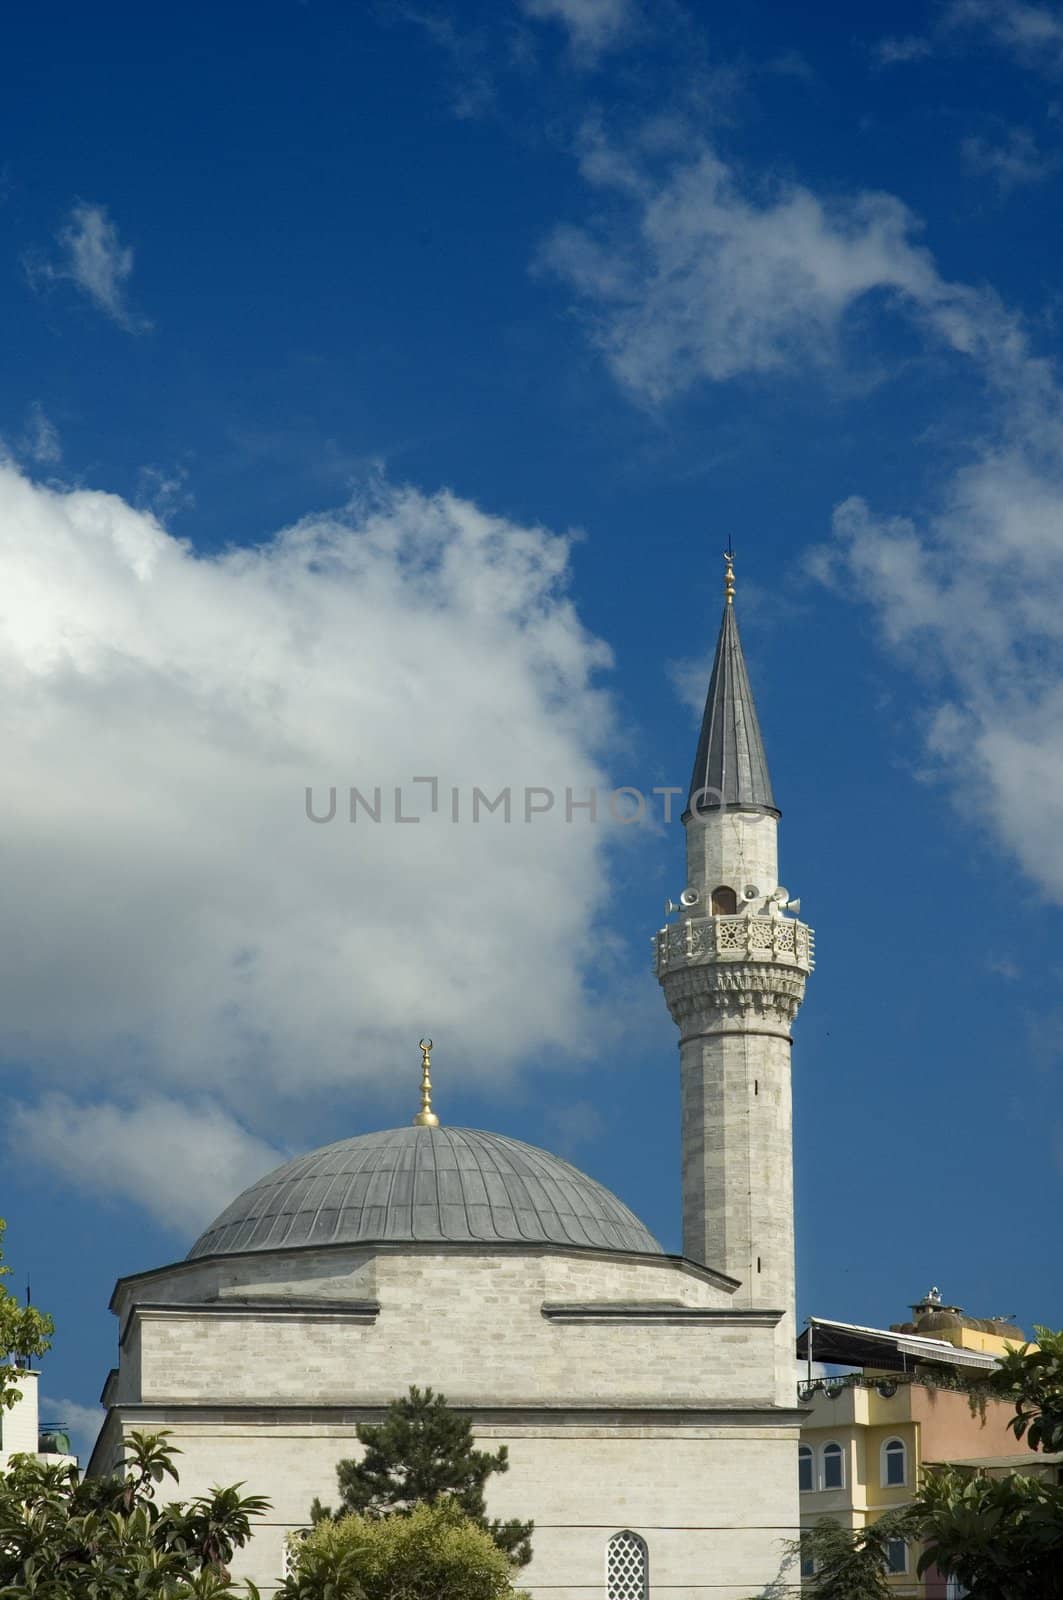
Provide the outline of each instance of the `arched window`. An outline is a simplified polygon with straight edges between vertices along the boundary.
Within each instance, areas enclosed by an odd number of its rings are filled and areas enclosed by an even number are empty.
[[[882,1446],[882,1462],[881,1481],[884,1486],[904,1486],[907,1480],[906,1459],[906,1446],[900,1438],[891,1438]]]
[[[844,1459],[842,1447],[834,1441],[824,1445],[822,1457],[823,1465],[823,1489],[839,1489],[844,1487]]]
[[[727,886],[719,886],[712,891],[711,900],[711,911],[713,915],[733,915],[737,913],[738,906],[736,890]]]
[[[607,1556],[607,1600],[645,1600],[648,1595],[648,1554],[646,1542],[637,1534],[629,1530],[616,1533],[609,1541]]]
[[[807,1445],[800,1445],[799,1450],[799,1492],[808,1492],[814,1490],[814,1460],[812,1448]]]

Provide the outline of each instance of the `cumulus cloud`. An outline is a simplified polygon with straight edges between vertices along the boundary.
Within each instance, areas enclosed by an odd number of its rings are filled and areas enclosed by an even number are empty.
[[[285,1159],[285,1153],[256,1137],[207,1097],[186,1102],[155,1095],[133,1105],[78,1103],[63,1093],[50,1093],[35,1103],[9,1103],[5,1120],[10,1150],[90,1192],[133,1203],[179,1235],[195,1236],[241,1190]]]
[[[29,408],[21,435],[17,442],[16,453],[20,458],[39,465],[56,465],[63,457],[59,432],[39,401],[34,401]]]
[[[525,13],[536,20],[557,22],[567,29],[574,52],[586,59],[594,59],[603,52],[620,44],[628,35],[638,20],[638,10],[635,0],[521,0]]]
[[[712,664],[712,652],[692,657],[680,658],[666,663],[666,670],[673,689],[679,701],[698,717],[703,713],[706,699],[706,687],[710,679]]]
[[[399,3],[381,13],[385,20],[389,17],[417,28],[438,48],[447,68],[446,80],[452,111],[462,120],[479,118],[492,110],[497,102],[489,35],[483,30],[458,25],[453,18],[433,9],[426,10],[415,4]]]
[[[1057,169],[1058,160],[1041,152],[1033,134],[1027,127],[1010,128],[996,141],[980,136],[973,136],[963,141],[961,151],[967,169],[978,176],[989,177],[1003,194],[1016,188],[1044,180]]]
[[[946,280],[919,237],[919,222],[894,196],[867,193],[827,200],[802,184],[759,184],[728,165],[710,147],[621,145],[592,129],[582,149],[582,170],[602,203],[590,223],[555,231],[543,261],[578,291],[588,309],[588,326],[618,381],[640,400],[660,404],[696,384],[825,363],[840,353],[848,313],[869,295],[910,319],[925,337],[950,351],[985,393],[984,436],[972,444],[966,465],[942,483],[929,515],[885,518],[857,496],[837,508],[832,546],[812,554],[813,570],[875,607],[888,648],[923,678],[930,709],[922,728],[928,757],[981,826],[989,826],[1046,894],[1063,898],[1063,653],[1063,394],[1052,368],[1032,353],[1023,324],[990,290]],[[694,708],[703,693],[705,665],[680,661],[670,668],[679,695]],[[1019,137],[993,165],[1030,179],[1031,146]]]
[[[984,371],[999,393],[999,419],[965,465],[941,486],[940,506],[923,518],[883,517],[858,498],[848,499],[835,511],[833,545],[816,553],[813,568],[828,582],[841,582],[877,613],[885,643],[897,658],[922,677],[926,706],[920,729],[930,763],[952,787],[962,813],[1001,843],[1046,897],[1063,904],[1063,537],[1063,394],[1043,362],[1017,356],[1010,364],[987,364]]]
[[[542,252],[541,264],[571,285],[588,309],[588,328],[618,381],[635,397],[656,404],[698,383],[830,363],[840,355],[848,314],[867,296],[887,297],[930,323],[939,337],[960,350],[1009,338],[1007,322],[990,296],[942,280],[928,251],[917,242],[918,219],[893,195],[868,192],[827,202],[799,184],[758,185],[745,181],[707,145],[688,142],[663,166],[591,129],[583,147],[582,172],[604,203],[589,225],[558,227]]]
[[[1029,3],[1025,0],[953,0],[939,15],[928,35],[885,36],[872,46],[872,55],[878,64],[884,66],[907,64],[946,50],[954,53],[958,46],[973,39],[987,41],[1011,56],[1021,65],[1052,74],[1063,68],[1063,16],[1057,7]]]
[[[826,200],[803,185],[756,184],[730,167],[709,147],[659,152],[619,145],[594,132],[583,149],[583,172],[603,201],[590,223],[555,232],[544,260],[579,292],[590,311],[590,329],[618,380],[637,398],[658,404],[696,384],[826,362],[838,351],[849,311],[869,295],[902,312],[930,339],[951,351],[986,394],[983,437],[973,441],[965,465],[940,482],[932,509],[920,516],[886,517],[857,495],[837,507],[831,544],[811,556],[813,571],[875,609],[888,650],[921,680],[927,709],[920,728],[928,761],[952,787],[960,807],[1009,851],[1043,893],[1063,903],[1063,392],[1052,368],[1032,352],[1022,321],[988,290],[946,280],[918,236],[918,220],[892,196],[872,193]],[[682,661],[671,669],[679,693],[693,704],[697,675]]]
[[[1054,72],[1063,67],[1063,17],[1058,9],[1019,0],[954,0],[944,15],[943,27],[961,30],[978,30],[1023,64],[1043,71]]]
[[[916,60],[924,59],[932,53],[933,47],[929,39],[915,35],[884,37],[876,42],[872,48],[873,57],[880,65],[887,66],[909,63]]]
[[[606,1130],[606,1121],[597,1105],[588,1101],[581,1100],[568,1104],[556,1105],[549,1110],[548,1119],[553,1135],[552,1144],[562,1155],[571,1160],[580,1148],[600,1140]]]
[[[7,935],[0,967],[0,1051],[9,1064],[34,1064],[51,1099],[20,1109],[16,1150],[43,1155],[59,1148],[83,1181],[151,1204],[161,1180],[163,1213],[198,1219],[215,1204],[210,1175],[218,1150],[221,1189],[274,1155],[261,1141],[343,1085],[353,1109],[344,1129],[364,1125],[364,1104],[416,1079],[418,1037],[434,1034],[441,1079],[504,1081],[522,1059],[583,1053],[601,1026],[585,978],[601,951],[586,935],[608,894],[607,827],[564,820],[563,794],[603,784],[611,707],[598,682],[609,652],[584,630],[566,589],[567,539],[489,514],[447,492],[429,495],[379,482],[340,513],[311,517],[256,546],[201,557],[148,514],[105,492],[46,488],[0,465],[0,729],[6,773],[0,797]],[[554,811],[524,822],[524,790],[536,786],[557,795]],[[381,821],[348,820],[348,787],[379,801]],[[513,811],[469,815],[475,786],[492,799],[509,787]],[[169,1122],[188,1159],[158,1159],[158,1141]],[[336,816],[328,825],[307,820],[306,788],[320,817],[337,789]],[[76,1083],[80,1107],[61,1097]]]
[[[139,469],[135,503],[139,509],[147,510],[162,524],[167,524],[178,514],[192,509],[195,504],[195,497],[189,486],[187,469],[180,464],[166,469],[149,465]]]
[[[139,333],[148,331],[152,325],[147,319],[130,309],[127,298],[128,282],[132,274],[134,257],[132,248],[122,243],[116,226],[103,206],[80,203],[74,206],[67,221],[58,233],[59,256],[52,259],[33,257],[27,259],[26,268],[31,281],[37,286],[63,281],[73,283],[102,312],[128,332]]]

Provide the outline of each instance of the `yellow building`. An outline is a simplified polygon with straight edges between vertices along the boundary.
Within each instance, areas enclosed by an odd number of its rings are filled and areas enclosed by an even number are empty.
[[[801,1400],[810,1407],[798,1447],[802,1527],[829,1517],[854,1530],[909,1502],[923,1467],[948,1463],[989,1472],[1059,1472],[1056,1459],[1036,1455],[1007,1428],[1014,1407],[992,1399],[982,1407],[971,1406],[970,1387],[994,1368],[1007,1343],[1024,1343],[1022,1331],[1005,1319],[976,1319],[943,1304],[935,1288],[913,1309],[913,1321],[880,1330],[813,1318],[798,1342],[798,1355],[809,1363],[809,1375],[799,1387]],[[890,1548],[891,1584],[899,1595],[947,1600],[960,1592],[931,1571],[921,1580],[916,1575],[918,1551],[897,1540]],[[813,1363],[852,1369],[835,1375],[812,1376]]]

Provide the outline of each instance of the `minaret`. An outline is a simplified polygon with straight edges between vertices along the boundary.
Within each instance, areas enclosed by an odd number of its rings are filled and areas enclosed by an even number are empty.
[[[779,820],[735,616],[733,555],[727,551],[725,603],[684,821],[688,879],[676,907],[680,919],[656,935],[656,971],[680,1034],[683,1227],[683,1255],[740,1280],[735,1306],[787,1313],[779,1327],[777,1350],[788,1384],[792,1379],[794,1271],[791,1056],[790,1028],[803,999],[806,977],[813,968],[813,933],[788,913],[801,908],[779,884],[776,841]]]

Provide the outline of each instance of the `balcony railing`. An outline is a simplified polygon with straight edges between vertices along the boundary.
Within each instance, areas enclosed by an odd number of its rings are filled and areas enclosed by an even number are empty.
[[[814,969],[814,932],[806,925],[791,918],[736,915],[692,918],[663,929],[658,933],[656,943],[657,971],[661,971],[688,963],[706,961],[762,961],[791,965],[806,973]]]
[[[893,1372],[874,1375],[858,1372],[799,1381],[797,1385],[798,1399],[803,1402],[811,1400],[820,1395],[829,1398],[836,1398],[851,1388],[862,1388],[876,1390],[885,1398],[889,1398],[903,1386],[919,1385],[923,1387],[969,1394],[976,1393],[984,1382],[984,1375],[961,1376],[942,1371],[924,1369],[919,1371]]]

